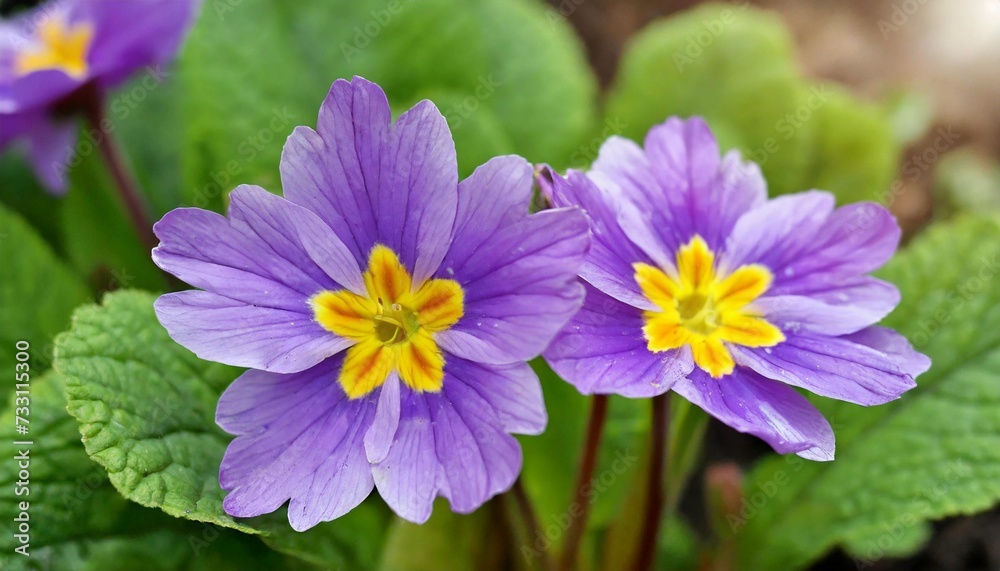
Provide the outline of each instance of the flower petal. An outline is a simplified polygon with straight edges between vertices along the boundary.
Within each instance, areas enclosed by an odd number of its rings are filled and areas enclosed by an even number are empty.
[[[72,121],[46,119],[35,122],[34,130],[28,134],[29,157],[33,170],[47,191],[57,196],[64,195],[67,189],[66,172],[74,155],[78,134],[77,125]],[[4,121],[6,129],[8,119],[5,115]]]
[[[703,120],[697,117],[686,120],[672,118],[650,129],[644,142],[645,150],[622,138],[612,136],[602,147],[590,175],[602,187],[614,184],[625,193],[641,215],[632,222],[644,221],[642,230],[656,237],[668,252],[675,252],[695,234],[701,235],[712,250],[718,250],[741,215],[761,204],[766,198],[766,185],[757,166],[751,163],[743,163],[738,153],[732,152],[720,159],[719,148],[710,130]],[[625,226],[625,232],[635,239],[639,225]]]
[[[382,498],[397,515],[411,522],[422,523],[429,519],[439,487],[438,483],[442,470],[435,448],[434,430],[425,394],[417,393],[404,388],[401,394],[401,410],[397,430],[385,459],[381,462],[370,465],[375,484]]]
[[[510,488],[521,467],[521,452],[517,441],[504,431],[493,407],[464,383],[448,377],[442,393],[416,393],[404,388],[398,431],[385,460],[372,466],[377,488],[387,503],[400,517],[416,523],[423,523],[429,518],[435,496],[439,494],[449,499],[453,512],[471,513],[491,497]]]
[[[637,263],[633,265],[635,272],[634,280],[639,286],[644,297],[653,302],[660,310],[667,311],[676,310],[675,301],[682,288],[679,284],[658,268],[644,263]]]
[[[367,337],[348,349],[338,377],[338,382],[350,398],[358,398],[371,392],[385,381],[392,371],[396,362],[396,349],[383,345],[376,337]]]
[[[99,78],[103,87],[115,86],[143,66],[155,66],[165,63],[174,57],[184,36],[197,15],[200,2],[189,0],[147,0],[143,2],[87,2],[96,30],[88,58],[90,62],[90,76]]]
[[[894,253],[900,239],[900,230],[894,218],[883,206],[872,203],[855,203],[833,210],[834,198],[827,193],[814,191],[779,197],[748,213],[738,221],[728,242],[724,263],[731,268],[750,263],[761,263],[774,273],[774,283],[769,291],[770,295],[802,294],[818,289],[828,289],[839,283],[873,271],[885,263]]]
[[[360,341],[374,334],[375,330],[375,323],[372,318],[376,311],[375,305],[370,299],[360,296],[346,290],[324,291],[311,298],[310,302],[315,318],[325,329],[345,338]]]
[[[808,400],[786,385],[766,379],[747,369],[737,367],[733,373],[721,379],[715,379],[699,369],[674,385],[673,390],[727,425],[741,432],[752,434],[766,441],[780,454],[794,453],[811,460],[824,461],[833,460],[835,447],[834,433],[828,422]]]
[[[159,267],[196,287],[252,305],[309,313],[308,298],[321,290],[340,289],[339,284],[314,262],[298,238],[299,227],[324,224],[311,213],[258,187],[242,185],[231,193],[230,218],[226,218],[209,211],[192,208],[182,208],[171,211],[153,226],[162,243],[153,250],[153,260]],[[331,249],[338,247],[335,236],[329,231]],[[347,270],[360,273],[356,267]]]
[[[776,346],[762,349],[733,348],[737,363],[754,369],[763,376],[806,389],[817,394],[866,406],[881,404],[896,399],[904,392],[916,386],[911,375],[903,370],[905,363],[896,352],[886,352],[877,347],[868,346],[849,337],[831,337],[802,332],[788,335],[786,341]],[[868,340],[861,336],[860,341]]]
[[[769,296],[758,299],[753,304],[753,308],[781,330],[797,333],[801,331],[833,336],[843,335],[853,333],[880,321],[898,302],[898,294],[893,297],[881,297],[885,302],[880,305],[860,305],[866,301],[859,297],[850,297],[859,300],[857,304],[847,303],[835,304],[826,302],[822,299],[797,295]]]
[[[732,373],[735,365],[731,352],[719,338],[709,337],[693,341],[690,346],[693,360],[699,368],[710,373],[712,377],[717,378]]]
[[[433,332],[447,329],[457,323],[464,313],[464,293],[458,283],[452,280],[442,279],[433,279],[427,281],[412,297],[413,309],[417,312],[419,324],[424,328]]]
[[[409,388],[420,391],[440,391],[444,376],[444,358],[433,337],[428,331],[421,329],[409,337],[408,341],[400,344],[397,365],[400,378]]]
[[[613,297],[638,308],[651,310],[655,308],[636,284],[634,263],[642,263],[648,266],[652,259],[627,237],[619,223],[621,201],[626,198],[614,190],[600,188],[584,174],[577,171],[569,171],[565,179],[546,167],[539,179],[542,187],[555,207],[578,206],[584,210],[589,222],[592,237],[591,246],[579,271],[581,278]]]
[[[538,377],[530,366],[523,362],[506,365],[485,365],[450,355],[446,359],[446,370],[449,375],[449,380],[463,383],[475,391],[492,406],[500,421],[504,430],[511,433],[537,435],[544,431],[547,421],[547,415],[541,387]]]
[[[585,305],[558,335],[545,352],[545,357],[555,372],[585,394],[618,394],[633,398],[656,396],[665,392],[676,382],[692,371],[693,363],[690,350],[686,348],[658,353],[649,352],[642,330],[643,324],[642,311],[615,299],[587,284]]]
[[[336,383],[330,382],[341,359],[332,359],[302,373],[282,375],[253,370],[247,371],[225,391],[219,401],[217,420],[220,426],[238,436],[228,447],[220,469],[220,485],[229,492],[223,503],[226,512],[236,517],[250,517],[274,511],[290,499],[288,517],[293,528],[300,531],[341,516],[360,504],[373,488],[371,471],[364,452],[363,437],[375,413],[374,402],[367,399],[349,400]]]
[[[932,361],[927,356],[916,351],[907,339],[902,335],[886,327],[873,326],[844,337],[850,341],[879,351],[895,358],[897,364],[904,373],[914,378],[929,370]]]
[[[465,314],[453,328],[435,334],[440,346],[448,352],[475,361],[494,364],[524,361],[538,355],[582,303],[583,292],[575,275],[588,243],[586,219],[579,210],[572,209],[555,209],[534,214],[504,227],[483,243],[476,255],[459,260],[450,254],[444,265],[449,277],[459,282],[465,293]],[[456,242],[461,243],[463,235],[456,235]]]
[[[735,224],[720,260],[721,271],[731,271],[743,265],[758,263],[772,270],[776,281],[781,279],[784,268],[791,262],[799,258],[815,239],[816,234],[834,210],[835,200],[832,194],[820,191],[810,191],[774,198],[743,215]]]
[[[364,437],[364,442],[367,458],[370,463],[377,463],[383,461],[387,456],[398,426],[401,408],[400,401],[400,381],[397,374],[393,371],[380,388],[376,413],[372,424]]]
[[[502,428],[501,422],[491,405],[467,385],[449,378],[443,394],[426,394],[428,405],[433,421],[437,456],[441,465],[440,493],[449,500],[452,511],[459,513],[472,513],[491,497],[510,489],[521,469],[522,453],[518,442]]]
[[[307,369],[350,346],[354,342],[328,333],[307,314],[281,309],[255,306],[205,291],[187,291],[162,295],[154,304],[158,319],[174,340],[193,352],[202,359],[278,373],[293,373]]]
[[[436,271],[448,248],[457,206],[457,162],[453,142],[444,117],[430,102],[422,102],[401,116],[395,125],[390,126],[391,114],[384,92],[376,85],[356,76],[353,81],[339,80],[335,82],[321,108],[316,130],[299,126],[289,138],[282,155],[281,174],[285,197],[315,212],[335,231],[363,266],[373,246],[379,242],[395,251],[416,282],[420,283]]]

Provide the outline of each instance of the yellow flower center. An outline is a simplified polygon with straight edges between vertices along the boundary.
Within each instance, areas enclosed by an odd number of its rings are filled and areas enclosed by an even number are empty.
[[[19,77],[38,71],[51,69],[60,70],[75,79],[81,79],[86,75],[88,67],[86,58],[93,36],[93,27],[85,23],[70,25],[62,15],[50,15],[39,23],[36,36],[37,44],[31,49],[18,54],[15,63],[15,72]]]
[[[750,303],[766,292],[772,281],[772,275],[765,267],[758,265],[745,265],[724,276],[716,275],[714,255],[700,236],[695,236],[676,253],[677,278],[672,277],[660,269],[644,263],[634,263],[635,279],[647,299],[657,306],[658,311],[645,311],[643,333],[650,351],[661,352],[689,345],[696,365],[716,378],[731,373],[735,365],[728,344],[756,347],[774,346],[785,340],[783,333],[754,311]]]
[[[395,372],[406,385],[417,391],[437,392],[442,388],[444,359],[432,334],[454,326],[464,313],[464,292],[456,281],[445,279],[428,279],[414,291],[410,275],[390,248],[378,244],[372,249],[364,276],[367,295],[361,296],[347,290],[322,291],[310,299],[316,320],[326,329],[340,336],[356,341],[347,351],[338,380],[350,398],[357,398],[368,394],[384,383],[390,373]]]

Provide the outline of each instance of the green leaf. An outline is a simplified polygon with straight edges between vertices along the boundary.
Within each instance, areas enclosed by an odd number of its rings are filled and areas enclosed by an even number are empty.
[[[236,369],[202,361],[172,341],[156,320],[152,306],[154,295],[128,291],[106,295],[103,306],[85,306],[76,312],[72,329],[57,340],[57,369],[67,377],[68,410],[78,421],[88,455],[107,469],[112,483],[125,497],[147,507],[157,507],[172,515],[255,533],[251,527],[235,521],[221,510],[222,493],[216,475],[229,438],[213,424],[215,404],[222,389],[236,377]]]
[[[152,262],[149,249],[142,245],[120,199],[114,182],[98,152],[91,146],[82,146],[93,151],[79,155],[80,163],[69,171],[70,187],[60,211],[67,258],[78,274],[85,276],[92,287],[99,291],[129,288],[144,288],[163,291],[167,286],[163,275]]]
[[[869,199],[889,182],[895,169],[896,140],[887,118],[877,109],[862,105],[845,93],[807,82],[796,72],[790,35],[775,13],[727,4],[708,4],[651,25],[631,40],[608,98],[605,119],[624,124],[623,135],[641,142],[649,128],[672,115],[705,117],[724,149],[739,148],[747,159],[760,163],[772,195],[820,187],[835,192],[844,200]]]
[[[283,512],[239,522],[224,513],[218,473],[223,454],[232,437],[219,430],[214,421],[215,406],[223,389],[239,374],[237,369],[201,360],[171,340],[154,315],[152,294],[132,290],[106,294],[102,305],[83,306],[74,315],[72,329],[58,338],[56,366],[65,377],[69,410],[78,422],[86,453],[106,470],[111,483],[124,497],[144,506],[157,508],[173,516],[259,535],[272,549],[327,568],[373,569],[387,522],[384,506],[367,501],[345,517],[299,534],[292,531]]]
[[[741,547],[741,568],[768,570],[801,568],[836,544],[847,544],[862,562],[915,549],[926,534],[925,521],[985,510],[1000,501],[1000,388],[995,373],[1000,367],[1000,289],[991,283],[1000,269],[1000,224],[994,219],[967,218],[931,229],[879,273],[900,287],[903,303],[884,323],[900,331],[933,360],[932,369],[917,379],[918,387],[888,405],[866,408],[827,399],[814,399],[837,433],[837,459],[830,463],[813,463],[792,456],[764,461],[747,479],[744,511],[730,520]]]
[[[31,373],[46,370],[51,362],[54,336],[68,325],[72,309],[89,299],[89,294],[77,276],[58,260],[51,249],[22,218],[0,205],[0,258],[4,265],[4,275],[0,285],[0,322],[4,323],[0,335],[0,370],[13,373],[15,366],[15,342],[24,340],[29,343]]]
[[[0,156],[0,204],[21,216],[33,227],[44,240],[58,249],[62,243],[62,231],[58,213],[62,203],[61,198],[52,195],[43,190],[29,165],[25,150],[21,149],[2,152]]]
[[[235,7],[223,2],[208,3],[181,56],[176,79],[183,84],[182,116],[185,120],[183,161],[185,200],[197,206],[220,208],[228,191],[239,183],[255,183],[276,192],[280,189],[278,166],[283,143],[296,125],[314,125],[320,104],[335,79],[361,75],[382,85],[397,113],[425,97],[436,102],[454,130],[462,175],[467,175],[485,159],[501,153],[520,153],[530,160],[563,163],[593,127],[597,87],[568,23],[547,19],[544,8],[528,0],[491,0],[475,3],[453,0],[406,1],[384,0],[290,3],[265,0],[245,0]]]
[[[444,500],[439,500],[436,504],[431,517],[425,524],[418,525],[397,518],[391,527],[379,571],[439,571],[446,561],[448,571],[499,571],[505,568],[505,543],[502,529],[496,523],[500,518],[498,502],[492,502],[470,515],[462,515],[451,512]]]
[[[0,463],[0,515],[6,522],[22,517],[21,502],[28,502],[27,516],[30,527],[29,557],[13,552],[22,543],[11,533],[0,536],[0,566],[6,570],[30,569],[95,570],[140,568],[170,570],[207,569],[242,569],[270,560],[269,568],[281,569],[292,568],[252,536],[173,518],[159,511],[142,507],[123,498],[110,483],[104,469],[90,459],[81,442],[77,422],[66,413],[65,382],[59,374],[48,373],[30,382],[30,433],[22,437],[33,444],[18,445],[9,440],[0,443],[0,454],[11,460],[26,451],[30,460],[28,484],[22,484],[17,460]],[[8,410],[0,419],[4,426],[14,426],[14,410]]]

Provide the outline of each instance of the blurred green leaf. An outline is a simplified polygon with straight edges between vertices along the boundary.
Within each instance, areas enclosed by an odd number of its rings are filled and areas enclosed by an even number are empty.
[[[848,545],[861,564],[888,555],[900,555],[920,546],[920,537],[926,537],[925,521],[987,509],[1000,501],[1000,387],[995,373],[1000,367],[1000,290],[992,282],[1000,271],[1000,224],[994,219],[967,218],[931,229],[879,273],[900,287],[903,302],[884,324],[898,330],[934,360],[932,369],[917,379],[918,387],[891,404],[868,408],[826,399],[815,399],[837,433],[837,459],[830,463],[812,463],[793,456],[766,460],[747,478],[745,510],[730,521],[741,548],[741,568],[765,570],[799,569],[839,542]]]
[[[246,0],[236,5],[208,3],[181,57],[176,78],[183,84],[184,150],[184,189],[186,203],[220,209],[224,195],[238,183],[258,184],[275,192],[279,190],[278,166],[283,142],[296,125],[314,125],[320,104],[335,78],[361,75],[384,86],[397,113],[424,97],[436,102],[454,131],[462,175],[467,175],[489,156],[516,152],[532,160],[561,164],[593,127],[596,86],[576,39],[565,21],[548,19],[542,6],[528,0],[489,0],[472,4],[460,0],[331,2],[289,3],[266,0]]]
[[[56,366],[65,376],[69,412],[78,419],[86,453],[106,470],[113,486],[125,497],[141,505],[159,509],[173,516],[264,536],[264,541],[279,551],[325,567],[348,566],[353,569],[372,569],[386,522],[380,505],[367,502],[339,521],[322,524],[301,535],[292,531],[282,513],[237,522],[222,510],[223,493],[218,484],[218,469],[230,438],[214,422],[215,407],[222,390],[239,374],[237,369],[201,360],[171,340],[154,315],[152,294],[132,290],[107,294],[102,305],[83,306],[74,315],[73,328],[57,339]]]
[[[3,324],[0,337],[3,348],[0,352],[0,368],[13,374],[15,367],[15,342],[22,340],[30,342],[30,374],[35,375],[48,368],[51,363],[54,336],[69,324],[71,313],[76,306],[89,300],[89,295],[82,283],[55,255],[51,249],[22,218],[0,205],[0,258],[4,264],[4,276],[0,284],[0,320]],[[7,405],[5,398],[0,403],[0,411]]]
[[[795,69],[791,38],[777,15],[757,9],[729,4],[708,4],[651,25],[633,38],[622,60],[619,74],[608,96],[605,119],[624,123],[623,135],[641,142],[649,128],[672,115],[705,117],[724,149],[739,148],[746,159],[760,163],[772,195],[821,187],[836,193],[842,202],[874,197],[891,179],[895,169],[896,142],[888,121],[878,109],[860,104],[843,92],[806,82]]]
[[[390,530],[379,571],[437,571],[445,567],[450,571],[500,571],[509,567],[505,566],[506,548],[502,528],[496,524],[500,518],[498,502],[493,502],[468,515],[456,514],[449,510],[445,501],[439,500],[436,504],[431,517],[425,524],[419,525],[396,518]]]
[[[25,151],[14,144],[11,151],[5,150],[0,157],[0,202],[11,211],[17,213],[33,226],[40,236],[61,254],[62,236],[59,212],[62,202],[61,198],[48,194],[38,183],[28,163]]]
[[[958,212],[980,213],[1000,210],[1000,162],[977,153],[971,150],[959,150],[943,157],[938,167],[934,187],[936,200],[935,215],[939,218],[945,218]]]
[[[113,181],[96,149],[92,146],[83,145],[77,148],[90,150],[79,155],[80,163],[69,171],[70,187],[60,210],[67,259],[80,275],[85,276],[90,286],[99,291],[127,288],[166,289],[166,283],[163,275],[152,262],[149,249],[142,245],[124,209]]]

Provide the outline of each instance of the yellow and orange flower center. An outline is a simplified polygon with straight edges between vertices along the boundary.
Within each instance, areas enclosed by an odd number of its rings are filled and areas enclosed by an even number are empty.
[[[656,267],[642,263],[633,264],[635,279],[647,299],[657,306],[657,311],[645,311],[643,333],[650,351],[661,352],[689,345],[695,364],[717,379],[732,372],[735,365],[729,346],[766,347],[773,346],[785,340],[783,333],[753,310],[752,302],[766,292],[772,281],[772,273],[761,265],[744,265],[725,275],[716,274],[715,255],[700,236],[696,236],[678,250],[676,257],[676,278]]]
[[[327,330],[356,342],[347,352],[338,380],[351,399],[366,395],[381,385],[392,372],[396,372],[403,383],[416,391],[436,392],[442,389],[444,358],[434,338],[434,333],[446,330],[455,324],[464,314],[464,292],[457,282],[447,279],[429,279],[414,289],[410,275],[392,249],[378,244],[371,251],[364,279],[367,295],[362,296],[348,290],[322,291],[310,299],[316,321]]]
[[[37,43],[29,49],[19,54],[15,62],[15,73],[20,77],[36,71],[53,69],[62,71],[74,79],[80,79],[86,76],[88,68],[86,57],[93,38],[93,27],[85,23],[69,24],[63,15],[52,14],[41,21],[38,25],[36,37]]]

